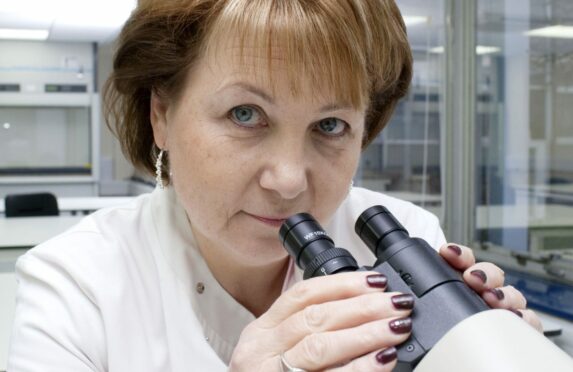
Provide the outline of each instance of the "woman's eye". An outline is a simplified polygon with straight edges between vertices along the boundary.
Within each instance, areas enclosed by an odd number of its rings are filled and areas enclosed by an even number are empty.
[[[343,120],[335,118],[327,118],[319,121],[317,126],[320,131],[329,136],[338,136],[343,135],[346,129],[347,125]]]
[[[238,106],[230,110],[230,118],[237,124],[241,126],[248,127],[254,127],[262,123],[262,116],[260,112],[256,108],[249,106]]]

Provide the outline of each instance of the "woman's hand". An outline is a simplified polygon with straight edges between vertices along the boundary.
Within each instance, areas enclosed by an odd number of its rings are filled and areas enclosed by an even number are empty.
[[[536,313],[531,310],[526,309],[526,300],[522,293],[517,290],[512,286],[504,286],[504,272],[494,264],[485,262],[475,263],[475,258],[471,249],[467,247],[455,244],[446,244],[440,248],[440,254],[453,267],[463,272],[463,277],[466,283],[480,295],[490,307],[511,310],[541,332],[542,326],[539,318]]]
[[[321,370],[336,371],[391,371],[396,363],[396,350],[394,346],[406,340],[411,330],[411,320],[408,316],[413,306],[413,296],[385,292],[386,278],[382,275],[372,272],[351,272],[301,281],[280,296],[268,311],[245,328],[235,349],[230,365],[230,371],[281,371],[281,353],[289,365],[309,371]]]

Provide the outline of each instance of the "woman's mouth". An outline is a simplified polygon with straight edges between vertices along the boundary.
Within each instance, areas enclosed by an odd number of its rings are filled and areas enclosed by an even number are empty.
[[[248,215],[261,222],[269,226],[277,228],[279,227],[283,224],[287,217],[275,217],[263,216],[255,215],[247,213]]]

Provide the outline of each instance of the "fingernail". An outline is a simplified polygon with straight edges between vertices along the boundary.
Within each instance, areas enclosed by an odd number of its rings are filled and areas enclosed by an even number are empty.
[[[509,310],[521,318],[523,317],[523,315],[520,311],[513,309],[507,309]]]
[[[381,351],[377,354],[376,355],[376,359],[379,363],[383,364],[387,364],[391,362],[397,358],[397,349],[394,347],[390,347],[386,349]]]
[[[481,270],[474,270],[470,272],[470,274],[478,278],[485,284],[487,280],[487,277],[485,272]]]
[[[489,292],[495,295],[498,300],[503,300],[505,296],[504,297],[504,293],[501,289],[495,288],[489,290],[486,292]]]
[[[401,295],[396,295],[391,297],[391,301],[393,305],[396,309],[413,309],[414,305],[414,296],[413,296],[409,294],[399,294]]]
[[[368,275],[366,278],[367,283],[370,287],[379,288],[385,288],[387,284],[387,277],[381,274],[371,274],[373,275]]]
[[[462,252],[461,248],[459,246],[455,245],[448,245],[447,248],[451,250],[453,252],[458,256],[461,256]]]
[[[389,324],[390,329],[395,333],[400,334],[408,333],[411,331],[412,327],[412,322],[411,318],[407,317],[406,318],[402,318],[393,320]]]

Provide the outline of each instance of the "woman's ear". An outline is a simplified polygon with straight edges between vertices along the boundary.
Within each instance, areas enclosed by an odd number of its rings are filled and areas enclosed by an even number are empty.
[[[155,144],[159,149],[167,150],[167,105],[164,98],[157,94],[156,90],[152,90],[151,96],[150,109],[150,119],[152,126]]]

